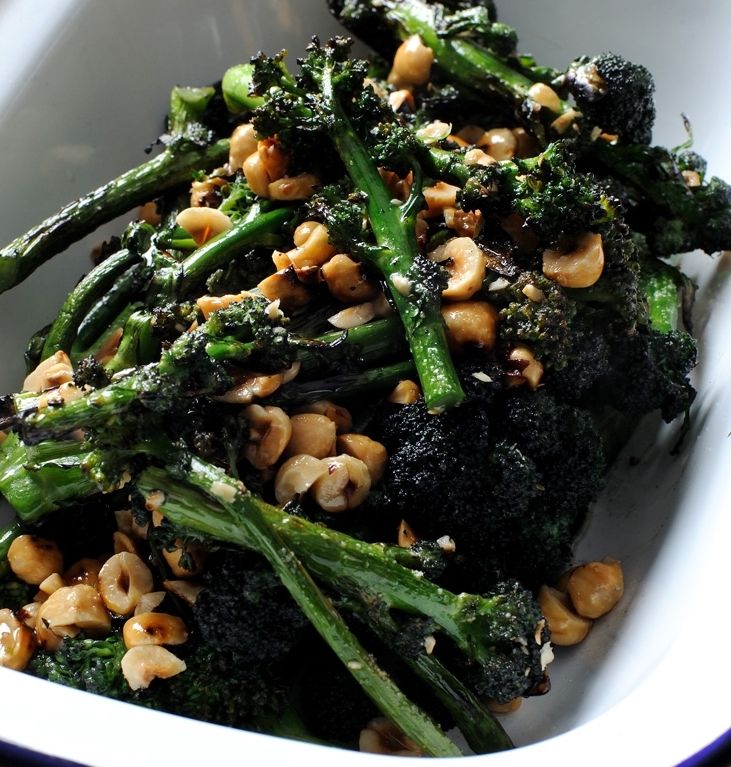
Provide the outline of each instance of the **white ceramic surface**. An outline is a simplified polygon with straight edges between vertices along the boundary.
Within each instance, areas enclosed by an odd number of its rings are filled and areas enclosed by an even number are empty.
[[[693,425],[680,457],[669,457],[678,430],[646,421],[618,464],[579,544],[579,557],[617,556],[624,564],[628,591],[620,608],[595,626],[587,643],[559,652],[552,667],[553,691],[546,697],[528,701],[504,722],[522,748],[510,753],[476,758],[475,764],[505,767],[540,764],[584,765],[646,764],[661,767],[675,765],[731,727],[731,708],[719,694],[731,687],[731,669],[723,649],[730,632],[728,552],[731,531],[726,475],[731,463],[731,357],[725,335],[731,326],[731,258],[694,255],[685,259],[686,268],[701,286],[695,317],[702,344]],[[206,83],[259,49],[301,51],[312,33],[325,37],[338,29],[324,10],[324,0],[213,0],[195,5],[178,0],[128,0],[116,3],[87,0],[5,0],[0,6],[0,117],[1,241],[9,240],[69,200],[144,159],[143,149],[159,134],[170,85]],[[574,55],[612,49],[648,66],[656,75],[659,116],[655,141],[674,145],[684,140],[681,111],[693,122],[697,149],[709,159],[712,172],[731,179],[731,99],[718,67],[731,27],[731,5],[725,0],[613,0],[557,0],[549,5],[528,0],[501,0],[502,19],[519,28],[522,46],[550,65],[564,66]],[[383,762],[382,758],[294,743],[180,719],[94,697],[0,669],[0,739],[91,765],[200,763],[273,765],[313,759],[323,766]],[[61,299],[87,265],[88,251],[102,236],[97,234],[44,267],[21,287],[0,297],[4,321],[0,341],[0,392],[15,389],[22,378],[22,352],[28,335],[53,317]]]

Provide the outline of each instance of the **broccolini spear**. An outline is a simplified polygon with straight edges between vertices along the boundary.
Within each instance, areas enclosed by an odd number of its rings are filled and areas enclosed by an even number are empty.
[[[336,39],[322,45],[313,41],[301,63],[301,74],[296,78],[285,68],[283,57],[269,58],[262,55],[255,60],[252,78],[254,93],[264,97],[264,103],[254,111],[253,123],[261,136],[274,137],[285,147],[300,153],[326,143],[319,155],[335,153],[348,175],[356,192],[361,193],[375,245],[365,243],[360,218],[346,208],[335,213],[340,219],[330,232],[349,233],[350,247],[382,273],[401,318],[426,399],[432,409],[456,406],[465,398],[447,346],[443,323],[439,311],[439,289],[433,266],[419,256],[415,232],[416,214],[421,201],[421,169],[412,151],[415,147],[412,131],[401,126],[389,107],[364,84],[367,71],[367,63],[349,58],[350,40]],[[394,200],[379,172],[377,159],[379,146],[369,147],[374,138],[392,162],[414,172],[414,181],[409,199],[403,204]]]
[[[331,12],[347,28],[380,53],[390,59],[398,42],[415,35],[433,52],[436,70],[446,81],[461,88],[467,94],[483,94],[508,105],[519,120],[527,124],[541,137],[547,132],[542,118],[548,112],[551,121],[564,114],[573,120],[575,116],[569,102],[555,93],[549,107],[540,103],[534,85],[551,77],[555,73],[537,67],[526,57],[521,58],[516,54],[517,36],[513,29],[496,21],[493,7],[487,3],[463,4],[450,1],[436,2],[428,0],[327,0]]]
[[[10,243],[0,251],[0,293],[8,290],[21,282],[46,261],[103,224],[152,199],[168,189],[189,181],[194,172],[201,169],[210,169],[224,161],[228,155],[229,143],[226,138],[201,146],[181,138],[164,149],[159,155],[67,205],[58,212]]]

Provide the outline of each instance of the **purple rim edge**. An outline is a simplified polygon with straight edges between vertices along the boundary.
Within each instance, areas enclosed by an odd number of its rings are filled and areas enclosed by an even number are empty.
[[[44,767],[85,767],[83,764],[52,756],[9,743],[4,741],[0,741],[0,767],[20,765],[36,765]]]
[[[731,728],[715,740],[696,753],[676,765],[676,767],[731,767]],[[0,767],[9,758],[21,759],[28,765],[41,765],[49,767],[85,767],[83,764],[58,757],[48,755],[6,742],[0,741]],[[719,758],[729,758],[724,763],[710,761]],[[10,764],[18,764],[11,761]]]
[[[729,729],[715,740],[696,753],[677,765],[675,767],[727,767],[731,766],[731,729]],[[712,760],[725,758],[727,760],[723,762],[717,762]]]

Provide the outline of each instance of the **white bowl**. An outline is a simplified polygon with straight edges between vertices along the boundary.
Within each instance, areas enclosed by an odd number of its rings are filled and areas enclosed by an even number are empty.
[[[619,462],[579,544],[578,557],[616,556],[624,563],[627,591],[620,608],[595,626],[588,640],[577,648],[557,651],[550,695],[529,701],[503,722],[522,749],[476,759],[476,763],[498,767],[541,764],[583,765],[650,764],[661,767],[677,764],[721,736],[731,725],[731,710],[720,695],[731,687],[731,666],[725,658],[725,641],[731,634],[727,553],[731,530],[726,476],[731,460],[731,359],[726,334],[731,325],[730,259],[693,255],[683,261],[701,288],[695,314],[701,352],[691,430],[678,457],[668,455],[678,431],[646,420]],[[0,37],[3,41],[3,75],[0,85],[0,173],[4,188],[0,217],[0,240],[8,241],[73,198],[145,159],[143,150],[161,131],[168,91],[173,84],[205,84],[259,49],[273,51],[285,46],[298,56],[313,33],[325,38],[338,30],[320,0],[222,0],[196,4],[159,0],[128,0],[123,4],[68,0],[30,4],[22,0],[6,0],[0,8]],[[692,119],[697,149],[708,158],[712,173],[731,179],[731,147],[725,127],[731,122],[731,103],[717,58],[726,49],[731,10],[727,0],[640,2],[636,0],[565,0],[547,5],[524,0],[503,0],[502,19],[519,28],[522,50],[531,50],[543,62],[563,68],[574,55],[611,49],[648,66],[656,76],[658,113],[655,142],[676,145],[685,140],[680,112]],[[228,763],[271,764],[313,759],[324,766],[383,760],[376,757],[297,743],[190,721],[91,696],[0,668],[0,741],[89,765]],[[29,334],[53,317],[61,300],[87,266],[89,248],[103,237],[99,232],[46,265],[20,287],[0,297],[5,324],[0,339],[0,391],[16,390],[23,376],[22,353]]]

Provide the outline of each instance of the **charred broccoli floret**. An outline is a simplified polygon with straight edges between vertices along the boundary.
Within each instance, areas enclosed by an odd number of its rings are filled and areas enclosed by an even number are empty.
[[[524,393],[509,390],[498,397],[488,412],[472,412],[466,407],[437,416],[429,415],[422,403],[398,407],[385,414],[375,430],[389,450],[389,461],[383,483],[387,502],[421,534],[428,537],[451,536],[457,545],[456,570],[462,586],[488,588],[498,579],[508,577],[535,579],[555,573],[567,560],[574,535],[601,484],[605,466],[600,439],[587,412],[559,402],[544,391]]]
[[[242,666],[281,662],[302,638],[308,622],[279,580],[259,556],[235,551],[221,550],[209,559],[203,579],[203,587],[193,607],[195,623],[205,643],[218,652],[233,654]]]
[[[650,144],[655,117],[654,84],[652,76],[646,67],[633,63],[614,53],[605,53],[592,57],[582,57],[572,62],[567,73],[569,88],[584,119],[591,126],[599,127],[606,133],[619,135],[620,142],[630,144]]]

